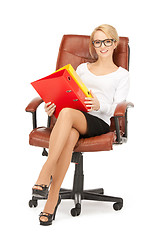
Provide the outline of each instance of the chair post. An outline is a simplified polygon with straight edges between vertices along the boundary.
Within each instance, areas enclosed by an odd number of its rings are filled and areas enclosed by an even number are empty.
[[[73,192],[74,194],[78,193],[82,195],[83,191],[84,180],[83,167],[83,156],[81,152],[75,152],[73,153],[72,162],[76,163],[75,164],[75,169],[73,185]]]
[[[32,119],[33,125],[33,129],[37,128],[37,120],[36,111],[34,112],[32,112]]]
[[[128,113],[127,115],[127,110],[126,108],[125,117],[125,130],[124,137],[127,138],[128,134],[128,130],[127,132],[128,128],[128,122],[127,117]]]
[[[116,115],[114,118],[115,122],[116,134],[117,138],[116,140],[119,144],[121,141],[120,132],[119,119]]]

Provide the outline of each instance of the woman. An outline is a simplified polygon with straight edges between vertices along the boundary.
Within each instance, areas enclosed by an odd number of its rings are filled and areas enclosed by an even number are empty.
[[[59,115],[50,137],[49,146],[49,154],[47,160],[43,166],[36,183],[33,188],[33,195],[37,194],[43,196],[47,194],[52,175],[52,180],[48,197],[44,210],[40,215],[40,225],[50,225],[55,218],[56,209],[60,202],[59,191],[64,178],[70,164],[73,150],[80,136],[81,137],[89,137],[103,134],[110,131],[110,119],[113,115],[117,104],[118,103],[126,99],[129,87],[129,82],[128,71],[115,65],[112,58],[114,50],[118,46],[119,38],[117,32],[112,26],[104,24],[96,28],[93,32],[90,38],[90,42],[89,51],[93,58],[97,54],[97,60],[93,63],[84,63],[78,66],[76,71],[86,85],[91,91],[93,98],[86,98],[85,104],[90,109],[88,113],[82,112],[82,111],[69,108],[62,109]],[[56,105],[49,103],[45,103],[45,110],[50,117],[56,109]]]

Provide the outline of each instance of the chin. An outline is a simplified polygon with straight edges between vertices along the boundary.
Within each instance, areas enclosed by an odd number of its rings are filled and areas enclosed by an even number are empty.
[[[109,53],[103,54],[99,53],[101,54],[97,55],[101,58],[107,58],[111,56],[112,58],[112,56],[111,52],[109,55]]]

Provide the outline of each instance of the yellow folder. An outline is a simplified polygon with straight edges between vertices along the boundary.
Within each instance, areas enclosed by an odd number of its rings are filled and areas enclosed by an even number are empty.
[[[82,81],[80,77],[78,75],[74,69],[71,64],[68,64],[54,72],[62,71],[60,70],[66,69],[71,76],[78,85],[82,91],[83,91],[86,96],[87,97],[91,97],[92,99],[92,96],[88,89]]]

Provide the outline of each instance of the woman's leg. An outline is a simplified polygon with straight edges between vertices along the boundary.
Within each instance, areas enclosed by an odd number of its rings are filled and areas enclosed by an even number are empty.
[[[51,187],[49,192],[48,199],[45,206],[44,211],[44,212],[49,213],[53,213],[58,200],[59,195],[59,191],[64,178],[70,164],[72,155],[73,149],[79,137],[79,133],[76,129],[72,128],[68,139],[62,152],[58,160],[55,165],[54,169],[52,173],[52,180]],[[45,217],[41,217],[40,220],[43,221],[47,221],[47,218]]]
[[[53,168],[55,168],[55,165],[65,147],[67,141],[73,128],[77,130],[80,134],[86,134],[87,132],[87,122],[85,117],[83,113],[80,111],[73,109],[69,108],[65,108],[63,109],[62,109],[59,115],[55,125],[51,133],[49,145],[49,153],[48,158],[44,165],[43,166],[36,184],[44,184],[49,185],[50,180],[52,173]]]

